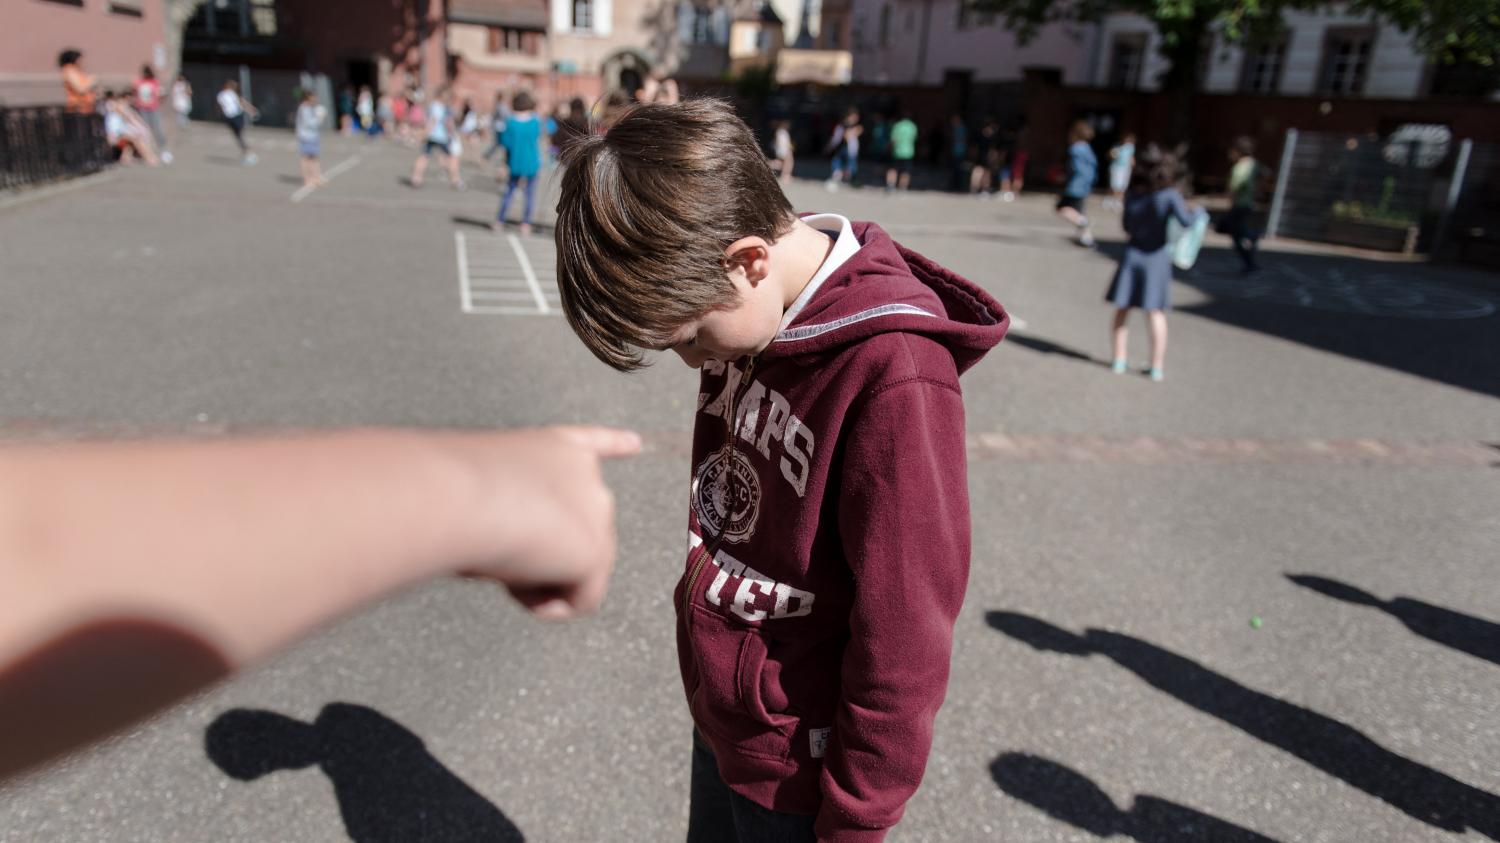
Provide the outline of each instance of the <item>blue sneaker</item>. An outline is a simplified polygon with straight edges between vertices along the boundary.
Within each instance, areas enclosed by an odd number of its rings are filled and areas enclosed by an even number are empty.
[[[1116,359],[1112,362],[1111,369],[1114,374],[1125,374],[1128,370],[1128,362],[1124,359]]]
[[[1153,367],[1148,370],[1148,377],[1154,382],[1160,382],[1164,380],[1164,373],[1162,369]]]

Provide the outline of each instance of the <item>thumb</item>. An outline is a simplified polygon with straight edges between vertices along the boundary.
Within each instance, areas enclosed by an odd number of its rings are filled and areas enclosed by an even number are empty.
[[[572,426],[555,428],[556,432],[572,444],[594,453],[601,458],[616,458],[632,456],[639,453],[643,447],[641,437],[633,431],[597,426]]]

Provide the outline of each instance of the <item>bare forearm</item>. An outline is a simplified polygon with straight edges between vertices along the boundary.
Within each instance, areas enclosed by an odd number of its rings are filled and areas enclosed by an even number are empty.
[[[640,438],[624,431],[582,427],[487,433],[361,432],[271,440],[0,449],[0,594],[8,599],[0,613],[0,779],[121,728],[367,602],[436,574],[465,570],[501,581],[523,605],[542,617],[567,618],[593,610],[603,598],[614,557],[613,497],[603,482],[599,460],[637,453]]]
[[[35,585],[25,606],[0,623],[0,664],[60,631],[58,626],[124,613],[166,620],[189,631],[224,655],[231,667],[261,657],[325,620],[436,571],[442,561],[460,552],[458,523],[476,506],[473,485],[459,460],[449,459],[432,437],[390,432],[363,432],[307,438],[212,444],[86,445],[57,450],[25,449],[0,453],[0,501],[5,503],[0,540],[0,581]]]

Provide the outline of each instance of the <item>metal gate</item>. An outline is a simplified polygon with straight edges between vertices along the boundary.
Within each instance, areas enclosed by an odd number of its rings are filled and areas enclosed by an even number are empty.
[[[1442,192],[1453,169],[1457,145],[1446,126],[1407,124],[1387,136],[1288,131],[1267,229],[1269,234],[1379,250],[1413,252],[1429,245],[1443,212]]]

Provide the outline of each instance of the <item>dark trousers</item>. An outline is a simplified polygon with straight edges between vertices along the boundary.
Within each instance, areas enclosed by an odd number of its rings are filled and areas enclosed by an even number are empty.
[[[233,133],[236,140],[242,152],[248,152],[248,148],[242,136],[246,120],[244,113],[231,118],[225,117],[226,122]]]
[[[690,812],[687,843],[815,843],[814,816],[781,813],[767,809],[732,791],[720,777],[714,755],[694,730],[690,793]]]
[[[535,186],[536,176],[526,176],[510,175],[497,216],[498,222],[505,223],[510,203],[519,185],[524,182],[524,192],[523,223],[529,225],[532,220],[535,192]]]
[[[1234,249],[1241,260],[1245,270],[1250,271],[1257,269],[1256,253],[1260,232],[1253,229],[1253,208],[1235,205],[1229,212],[1225,219],[1223,231],[1231,237]]]

